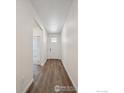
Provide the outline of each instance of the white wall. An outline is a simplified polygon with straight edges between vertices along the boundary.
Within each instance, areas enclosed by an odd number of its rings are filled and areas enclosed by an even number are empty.
[[[78,85],[78,36],[77,38],[78,34],[78,28],[77,24],[78,26],[77,20],[78,22],[77,15],[77,0],[74,0],[74,1],[71,8],[69,12],[63,28],[63,30],[61,34],[62,34],[62,60],[66,70],[69,75],[69,76],[72,81],[72,82],[76,89],[77,91]]]
[[[16,54],[17,58],[16,63],[16,88],[17,86],[16,91],[16,93],[22,93],[23,91],[31,80],[32,80],[32,32],[33,22],[33,18],[32,13],[31,6],[28,0],[17,0],[17,9],[16,14],[17,12],[16,17],[17,17],[16,20],[17,20],[16,23],[17,26],[16,31],[16,44],[17,42],[16,49]]]
[[[48,46],[47,51],[48,57],[47,55],[48,59],[61,59],[61,34],[57,33],[59,34],[48,34],[48,41],[47,39]],[[51,40],[52,36],[53,37],[57,38],[57,42],[56,43],[52,43]],[[53,52],[50,52],[50,47],[52,50],[51,51]]]
[[[44,65],[47,59],[47,31],[45,30],[43,30],[42,45],[40,46],[42,46],[41,50],[42,48],[41,53],[42,56],[41,57],[41,65]]]
[[[32,73],[33,73],[32,68],[32,62],[33,64],[32,59],[33,55],[32,54],[32,39],[34,19],[36,16],[36,14],[30,2],[30,0],[17,0],[16,3],[16,14],[17,12],[16,17],[16,57],[17,55],[16,64],[16,93],[22,93],[29,84],[33,78]],[[42,41],[45,43],[46,43],[46,40]],[[46,36],[43,37],[46,38]],[[45,49],[44,50],[45,52]]]

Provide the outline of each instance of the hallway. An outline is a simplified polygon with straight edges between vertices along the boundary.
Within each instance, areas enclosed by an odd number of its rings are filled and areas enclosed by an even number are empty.
[[[37,81],[36,79],[30,88],[27,92],[28,93],[57,93],[55,92],[60,93],[76,93],[76,91],[75,91],[72,83],[67,74],[63,65],[61,61],[56,59],[48,59],[47,61],[42,68],[39,75],[37,75]]]
[[[17,57],[16,62],[16,92],[19,93],[57,93],[55,92],[62,93],[76,93],[78,90],[78,0],[17,0],[17,10],[16,8],[17,14],[17,23],[16,21],[17,27],[16,33],[17,39],[16,37],[17,46],[16,44],[17,49],[16,53]],[[50,59],[52,60],[47,60]]]

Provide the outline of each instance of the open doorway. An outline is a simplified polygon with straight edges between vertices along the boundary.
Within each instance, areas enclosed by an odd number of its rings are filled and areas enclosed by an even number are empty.
[[[61,59],[61,34],[49,34],[48,37],[48,59]]]
[[[35,81],[38,76],[41,70],[41,54],[42,50],[41,52],[42,44],[42,33],[43,35],[42,30],[36,21],[34,21],[33,34],[32,38],[33,44],[33,48],[32,46],[33,50],[32,48],[33,52],[33,78]]]
[[[38,64],[36,65],[40,64],[40,36],[33,36],[33,64]]]

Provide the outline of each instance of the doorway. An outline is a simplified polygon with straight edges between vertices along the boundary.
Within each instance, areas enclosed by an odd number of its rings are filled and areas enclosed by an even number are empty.
[[[61,59],[61,35],[59,34],[49,34],[48,37],[48,59]]]
[[[37,78],[41,70],[41,57],[42,53],[41,55],[42,51],[42,44],[43,32],[36,21],[34,21],[33,34],[32,38],[33,44],[32,50],[33,52],[33,64],[32,62],[33,66],[33,80],[35,81]]]
[[[40,36],[33,36],[33,64],[40,64]]]

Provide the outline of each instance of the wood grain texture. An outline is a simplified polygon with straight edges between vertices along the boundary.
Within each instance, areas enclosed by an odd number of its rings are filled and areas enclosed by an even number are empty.
[[[35,80],[27,92],[28,93],[76,93],[76,92],[71,81],[68,76],[63,65],[61,61],[56,59],[49,59],[42,68],[42,70],[39,75],[38,74],[37,80]]]

